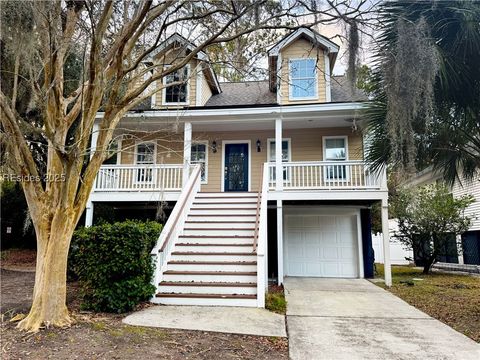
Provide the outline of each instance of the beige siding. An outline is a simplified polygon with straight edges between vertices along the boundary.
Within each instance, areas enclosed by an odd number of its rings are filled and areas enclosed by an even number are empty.
[[[262,164],[267,161],[267,139],[275,137],[274,130],[268,131],[215,132],[194,132],[192,136],[193,140],[208,140],[209,149],[208,158],[208,183],[201,186],[203,191],[220,191],[223,167],[222,162],[223,141],[230,140],[246,140],[251,142],[251,191],[258,191]],[[348,136],[348,160],[361,160],[363,155],[361,133],[352,133],[349,128],[315,128],[313,129],[297,129],[284,131],[284,138],[291,138],[291,161],[323,161],[323,136]],[[157,162],[168,164],[181,164],[183,155],[183,134],[175,134],[173,135],[157,135]],[[133,141],[125,139],[122,143],[122,149],[131,148],[122,153],[122,164],[134,164],[134,158]],[[217,146],[217,152],[213,153],[211,145],[215,139]],[[258,138],[261,142],[261,151],[257,153],[256,144]]]
[[[282,50],[280,55],[281,59],[279,96],[281,104],[326,102],[325,64],[324,54],[323,50],[312,46],[312,43],[304,39],[298,39]],[[294,59],[298,59],[300,58],[313,58],[317,59],[317,82],[318,88],[317,92],[318,96],[318,100],[289,100],[289,60]]]
[[[201,77],[202,78],[201,93],[201,104],[197,104],[200,106],[203,106],[209,100],[212,95],[212,92],[204,74],[203,75],[203,71]]]

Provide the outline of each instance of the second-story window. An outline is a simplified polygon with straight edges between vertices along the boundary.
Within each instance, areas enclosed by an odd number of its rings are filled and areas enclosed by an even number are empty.
[[[293,59],[289,61],[290,86],[290,100],[313,99],[317,98],[317,84],[316,63],[316,59],[310,58],[308,59]]]
[[[171,73],[164,77],[164,84],[166,85],[174,83],[178,83],[175,85],[169,86],[165,88],[164,93],[164,104],[184,104],[188,103],[188,82],[189,70],[188,65],[183,68]]]

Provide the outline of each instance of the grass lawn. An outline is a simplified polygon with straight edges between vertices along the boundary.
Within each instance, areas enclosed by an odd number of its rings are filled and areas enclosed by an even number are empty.
[[[480,277],[472,276],[440,273],[436,272],[425,276],[421,269],[407,266],[392,266],[392,286],[389,291],[424,312],[448,325],[476,341],[480,343]],[[376,263],[377,277],[383,277],[383,265]],[[383,286],[383,282],[377,285]],[[422,280],[411,280],[413,279],[424,279]]]

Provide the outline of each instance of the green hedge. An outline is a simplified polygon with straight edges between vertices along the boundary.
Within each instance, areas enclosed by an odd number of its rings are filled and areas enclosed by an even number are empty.
[[[153,221],[143,222],[130,220],[125,222],[107,223],[77,230],[74,235],[69,257],[69,271],[77,277],[81,285],[83,302],[81,308],[97,311],[122,313],[132,310],[139,302],[147,300],[154,294],[155,288],[151,283],[154,269],[150,254],[151,250],[154,246],[162,229],[161,225]]]

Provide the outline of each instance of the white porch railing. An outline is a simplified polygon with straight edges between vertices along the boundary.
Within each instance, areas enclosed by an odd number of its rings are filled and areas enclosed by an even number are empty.
[[[336,190],[340,189],[351,190],[361,189],[368,190],[380,189],[386,187],[384,174],[371,172],[363,161],[320,161],[318,162],[285,162],[282,164],[283,172],[283,190]],[[269,163],[269,189],[275,189],[275,163]]]
[[[103,165],[100,169],[95,182],[93,191],[105,191],[109,192],[126,191],[180,191],[182,188],[182,180],[183,164],[174,164],[172,165]]]
[[[151,252],[155,269],[152,281],[156,289],[162,278],[163,274],[166,269],[170,255],[175,243],[175,241],[182,232],[188,213],[197,193],[199,192],[201,184],[201,170],[200,165],[195,165],[186,185],[174,207],[163,229],[155,246]]]

